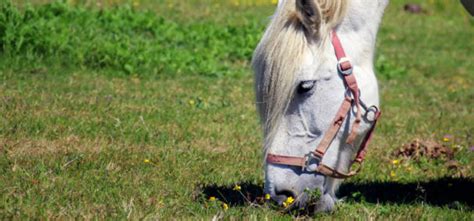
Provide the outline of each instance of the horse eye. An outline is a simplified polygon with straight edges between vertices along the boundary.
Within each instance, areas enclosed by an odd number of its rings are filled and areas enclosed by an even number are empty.
[[[299,94],[304,94],[312,90],[314,87],[316,83],[316,81],[303,81],[298,85],[297,92]]]

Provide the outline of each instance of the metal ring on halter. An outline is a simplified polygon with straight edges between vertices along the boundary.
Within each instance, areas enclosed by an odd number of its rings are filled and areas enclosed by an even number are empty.
[[[317,172],[317,167],[318,167],[315,163],[315,167],[312,167],[310,163],[312,159],[318,160],[320,163],[322,159],[318,156],[313,153],[315,152],[310,152],[304,157],[306,158],[305,165],[303,169],[309,172]]]
[[[350,60],[346,57],[342,57],[344,58],[339,59],[337,66],[338,71],[343,75],[351,75],[353,71],[353,69],[352,64],[349,69],[343,70],[342,68],[342,64],[346,62],[350,62],[348,63],[351,64]]]
[[[367,109],[365,115],[365,117],[368,121],[373,122],[376,120],[376,116],[379,111],[379,108],[377,106],[373,105],[368,108]],[[373,114],[373,118],[369,119],[368,114],[372,112]]]

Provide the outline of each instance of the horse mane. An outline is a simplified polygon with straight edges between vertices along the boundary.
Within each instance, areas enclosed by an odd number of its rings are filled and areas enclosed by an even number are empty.
[[[348,0],[280,0],[280,3],[256,50],[252,61],[252,65],[255,72],[255,86],[257,106],[260,116],[264,131],[265,139],[265,151],[270,144],[274,130],[278,127],[279,120],[286,111],[293,96],[294,96],[296,75],[301,65],[304,54],[308,51],[311,44],[317,44],[325,41],[326,37],[329,36],[330,30],[340,23],[346,12]]]

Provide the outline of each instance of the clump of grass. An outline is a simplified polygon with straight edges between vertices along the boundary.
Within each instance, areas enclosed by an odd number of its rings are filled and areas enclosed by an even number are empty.
[[[398,66],[391,61],[389,60],[388,60],[383,54],[378,56],[376,62],[375,61],[375,66],[377,70],[378,76],[388,80],[396,78],[401,78],[407,75],[407,71],[405,67],[401,66]]]
[[[320,199],[322,195],[321,190],[319,189],[309,190],[311,189],[307,189],[306,188],[305,193],[309,195],[308,196],[310,200],[308,201],[316,201]]]
[[[21,11],[11,3],[7,2],[0,5],[0,41],[2,56],[5,64],[15,67],[22,67],[26,64],[41,65],[58,64],[62,67],[84,68],[96,70],[110,70],[125,74],[150,75],[167,75],[192,74],[212,76],[220,76],[234,74],[242,74],[244,71],[239,64],[245,63],[251,58],[252,52],[258,40],[258,35],[263,27],[254,22],[241,27],[210,24],[206,21],[181,24],[164,18],[150,11],[138,11],[127,5],[113,8],[97,9],[89,9],[79,6],[72,6],[65,3],[57,2],[34,7],[27,6]]]

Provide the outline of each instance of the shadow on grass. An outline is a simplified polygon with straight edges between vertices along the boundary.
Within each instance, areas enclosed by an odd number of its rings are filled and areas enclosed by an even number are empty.
[[[338,198],[346,198],[347,201],[388,204],[410,204],[423,203],[435,206],[447,206],[454,209],[462,208],[464,205],[474,209],[474,179],[464,178],[443,178],[424,182],[403,183],[393,182],[379,182],[357,183],[346,182],[339,188]],[[233,206],[241,206],[248,205],[250,202],[260,204],[265,201],[263,189],[263,185],[259,184],[245,183],[241,183],[241,191],[234,190],[234,186],[220,186],[214,185],[202,186],[199,191],[201,195],[207,199],[213,196]]]
[[[347,197],[347,199],[358,202],[363,201],[371,203],[382,203],[405,204],[423,203],[436,206],[447,206],[455,209],[462,205],[474,208],[474,179],[464,178],[443,178],[424,182],[403,183],[393,182],[381,182],[359,183],[346,183],[340,187],[338,197]]]
[[[222,201],[227,203],[232,206],[241,206],[248,205],[250,201],[252,203],[257,203],[259,204],[265,201],[264,196],[263,185],[258,185],[250,183],[242,183],[238,185],[241,187],[241,191],[234,190],[234,186],[221,186],[215,185],[201,186],[198,192],[202,194],[205,199],[209,199],[211,197],[215,197]]]

